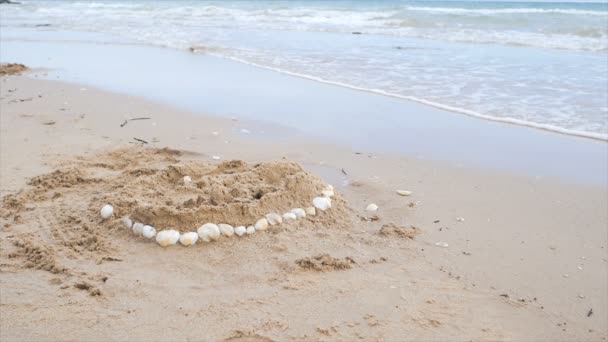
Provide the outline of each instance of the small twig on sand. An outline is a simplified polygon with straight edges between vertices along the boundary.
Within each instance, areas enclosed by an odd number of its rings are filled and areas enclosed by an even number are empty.
[[[347,173],[344,169],[343,167],[341,170],[341,172],[345,175],[349,175]]]
[[[126,120],[119,126],[124,127],[129,121],[142,120],[147,120],[152,118],[146,117],[141,117],[139,118],[135,118]]]
[[[144,140],[136,138],[132,138],[135,140],[141,142],[145,144],[148,144],[148,142]]]

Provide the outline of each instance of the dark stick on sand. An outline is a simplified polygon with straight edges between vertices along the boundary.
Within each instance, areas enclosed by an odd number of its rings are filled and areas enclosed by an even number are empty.
[[[141,142],[145,144],[148,144],[148,142],[144,140],[140,139],[134,137],[133,139],[137,141]]]
[[[146,117],[141,117],[139,118],[135,118],[127,120],[126,120],[119,126],[124,127],[129,121],[142,120],[147,120],[152,118]]]

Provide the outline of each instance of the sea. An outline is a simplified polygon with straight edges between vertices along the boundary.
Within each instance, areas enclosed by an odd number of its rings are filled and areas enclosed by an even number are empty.
[[[36,1],[20,0],[20,5],[0,5],[0,35],[3,28],[28,28],[40,31],[79,31],[100,33],[134,42],[216,56],[312,80],[404,99],[447,110],[457,115],[464,115],[608,141],[608,2],[407,1],[392,0],[366,1],[338,0],[316,1],[172,1],[136,0],[79,1],[63,0]],[[419,115],[406,112],[402,115]]]

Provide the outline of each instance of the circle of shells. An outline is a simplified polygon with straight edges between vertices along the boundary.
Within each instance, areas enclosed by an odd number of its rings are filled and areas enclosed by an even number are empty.
[[[330,209],[333,201],[331,199],[334,195],[334,189],[332,185],[327,185],[322,192],[322,196],[316,197],[312,200],[312,206],[301,208],[294,208],[287,212],[281,215],[277,213],[270,213],[256,221],[253,225],[232,227],[232,225],[223,223],[218,224],[212,223],[206,223],[199,227],[196,232],[186,232],[182,233],[173,229],[169,229],[157,231],[155,227],[139,222],[134,222],[128,217],[123,218],[123,223],[127,228],[132,230],[134,234],[149,239],[154,239],[160,246],[165,247],[179,243],[184,246],[190,246],[196,244],[199,239],[206,243],[218,240],[222,236],[231,237],[235,235],[239,237],[253,234],[258,231],[264,231],[270,226],[281,224],[285,221],[297,220],[309,216],[315,216],[318,210],[324,211]],[[106,203],[100,212],[102,218],[107,219],[111,217],[113,213],[113,207]],[[190,177],[186,176],[183,181],[187,182]]]

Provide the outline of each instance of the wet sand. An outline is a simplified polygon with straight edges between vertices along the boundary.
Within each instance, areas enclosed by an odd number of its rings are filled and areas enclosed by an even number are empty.
[[[315,142],[300,133],[287,138],[281,126],[235,118],[227,120],[181,110],[132,96],[115,94],[77,85],[12,76],[1,78],[0,155],[0,190],[3,198],[31,194],[16,213],[13,202],[3,200],[0,237],[0,339],[5,340],[188,340],[564,340],[607,340],[608,331],[607,261],[608,203],[606,185],[588,185],[429,161]],[[334,185],[343,207],[337,206],[340,219],[325,220],[322,215],[242,238],[223,238],[216,243],[164,248],[136,236],[122,226],[120,217],[101,222],[96,209],[117,191],[110,178],[134,168],[159,168],[192,161],[212,166],[233,159],[252,164],[273,161],[292,161]],[[41,192],[33,179],[75,165],[88,177],[102,179],[98,186],[59,183]],[[120,152],[127,161],[138,151],[151,152],[164,147],[184,152],[170,158],[142,159],[142,164],[118,162],[107,157]],[[363,210],[371,202],[380,206],[376,214]],[[412,196],[397,196],[396,189],[412,190]],[[119,203],[115,210],[122,215],[129,208]],[[151,119],[130,121],[125,120],[140,117]]]

